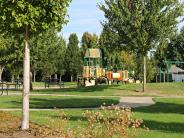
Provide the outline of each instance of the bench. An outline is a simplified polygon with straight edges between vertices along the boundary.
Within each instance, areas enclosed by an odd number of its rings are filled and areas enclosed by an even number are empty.
[[[19,80],[15,80],[12,82],[5,82],[1,81],[0,84],[0,90],[2,91],[1,94],[2,96],[3,94],[3,92],[6,91],[7,93],[8,96],[8,90],[10,90],[11,86],[14,86],[14,90],[16,90],[20,89],[20,87],[22,84],[23,83]]]
[[[46,79],[45,82],[45,88],[49,88],[51,84],[52,85],[59,86],[60,88],[63,87],[64,89],[64,82],[59,80],[60,79]]]
[[[4,82],[0,81],[0,88],[1,94],[0,95],[4,95],[3,94],[5,90],[7,92],[7,96],[8,94],[6,82]]]

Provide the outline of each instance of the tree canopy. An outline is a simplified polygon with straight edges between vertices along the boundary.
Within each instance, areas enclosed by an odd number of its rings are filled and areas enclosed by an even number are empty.
[[[182,15],[183,11],[183,5],[179,1],[167,0],[158,1],[156,0],[150,0],[146,1],[138,0],[133,1],[115,0],[105,0],[105,4],[99,5],[100,9],[104,12],[106,20],[103,23],[104,29],[110,37],[109,36],[110,41],[114,42],[112,47],[120,49],[124,49],[136,52],[136,53],[140,53],[145,56],[149,50],[157,45],[162,39],[166,38],[170,38],[175,31],[177,26],[178,22],[177,18]]]
[[[174,0],[149,0],[145,1],[141,0],[136,0],[132,1],[132,0],[127,1],[123,0],[105,0],[104,4],[99,5],[99,8],[104,12],[106,20],[103,23],[104,29],[103,31],[108,39],[107,42],[110,49],[118,51],[121,50],[127,50],[135,53],[142,56],[144,60],[144,71],[143,92],[147,88],[145,87],[146,81],[146,58],[148,51],[155,47],[160,43],[167,38],[171,38],[176,31],[178,22],[177,18],[182,16],[184,7],[182,2],[181,4],[178,0],[172,1]]]
[[[65,57],[65,59],[63,60],[65,60],[64,64],[65,66],[65,70],[69,73],[71,77],[71,81],[73,81],[73,78],[76,78],[78,74],[82,72],[82,67],[81,54],[78,44],[79,46],[79,41],[77,35],[75,34],[71,34],[69,38],[69,42],[67,46]]]
[[[28,41],[30,37],[29,36],[33,34],[36,35],[51,28],[55,29],[60,30],[63,24],[67,22],[65,18],[67,13],[67,7],[68,7],[71,0],[41,0],[43,1],[37,0],[1,0],[0,3],[0,32],[3,32],[15,35],[22,35],[25,43],[24,50],[24,58],[23,79],[23,101],[22,124],[21,128],[24,130],[29,128],[29,103],[30,81],[30,52],[29,45]]]

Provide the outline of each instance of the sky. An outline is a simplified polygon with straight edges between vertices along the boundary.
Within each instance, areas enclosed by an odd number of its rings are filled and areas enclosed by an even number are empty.
[[[95,33],[99,35],[101,33],[102,29],[101,23],[100,22],[104,20],[104,17],[103,12],[98,9],[97,4],[101,2],[103,0],[72,0],[72,2],[68,10],[69,19],[69,23],[65,26],[64,26],[62,31],[61,33],[64,37],[65,39],[69,39],[68,38],[71,33],[75,33],[77,34],[80,41],[84,32],[86,32]]]
[[[68,17],[69,22],[68,24],[64,26],[62,31],[61,33],[66,40],[68,41],[69,35],[72,33],[76,33],[79,39],[80,42],[84,32],[96,33],[98,35],[100,34],[102,30],[101,21],[105,20],[103,12],[99,10],[99,9],[97,6],[98,3],[103,2],[103,0],[72,0],[72,4],[71,2],[69,9],[68,7],[68,11],[69,19]],[[180,24],[178,26],[179,30],[183,25],[184,27],[184,23]],[[184,1],[184,0],[180,0],[183,1]]]

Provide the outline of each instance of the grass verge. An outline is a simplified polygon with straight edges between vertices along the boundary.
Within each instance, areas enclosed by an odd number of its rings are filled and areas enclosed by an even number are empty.
[[[184,99],[161,99],[157,98],[159,99],[154,99],[156,103],[157,104],[147,107],[145,107],[133,109],[133,117],[135,118],[139,118],[143,119],[144,123],[150,130],[149,132],[145,132],[145,130],[141,129],[139,129],[138,133],[138,137],[141,138],[183,138],[184,136]],[[31,111],[30,114],[31,121],[39,124],[49,126],[50,120],[58,122],[57,121],[58,115],[59,117],[59,112],[55,110],[51,111]],[[69,117],[68,127],[74,129],[79,126],[81,126],[85,127],[87,122],[86,119],[82,115],[85,110],[79,109],[74,109],[72,110],[68,109],[64,111],[67,117]],[[14,115],[20,116],[20,112],[13,112]]]
[[[58,96],[60,97],[54,96],[31,96],[30,99],[30,108],[41,109],[39,108],[43,109],[64,108],[86,108],[99,107],[105,103],[106,103],[106,105],[118,104],[119,102],[119,98],[94,98],[76,97],[64,97]],[[4,97],[0,97],[0,108],[21,108],[22,106],[22,97],[20,96],[2,96]]]

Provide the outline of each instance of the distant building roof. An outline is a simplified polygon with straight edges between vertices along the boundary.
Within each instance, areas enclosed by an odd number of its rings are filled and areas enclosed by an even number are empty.
[[[179,73],[184,72],[184,70],[180,68],[175,66],[176,65],[172,65],[170,69],[169,68],[169,73]]]

